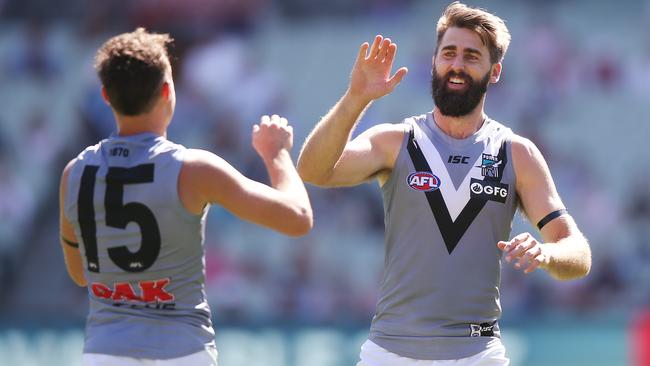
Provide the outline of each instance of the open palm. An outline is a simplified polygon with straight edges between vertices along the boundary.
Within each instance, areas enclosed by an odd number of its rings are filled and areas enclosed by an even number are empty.
[[[350,82],[350,94],[361,97],[370,101],[381,97],[391,92],[401,81],[408,71],[406,67],[401,68],[391,77],[390,73],[392,68],[397,48],[397,45],[387,38],[385,40],[381,35],[377,35],[374,40],[371,46],[366,42],[361,45],[357,58],[351,73]]]

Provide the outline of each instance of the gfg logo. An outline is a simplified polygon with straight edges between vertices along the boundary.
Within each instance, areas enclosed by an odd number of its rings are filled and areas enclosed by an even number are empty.
[[[504,203],[508,195],[508,185],[497,182],[477,180],[472,178],[470,186],[471,195],[474,197],[478,197],[502,203]]]
[[[419,191],[432,191],[440,187],[440,179],[432,173],[426,172],[415,172],[410,174],[407,178],[407,184],[413,189]]]

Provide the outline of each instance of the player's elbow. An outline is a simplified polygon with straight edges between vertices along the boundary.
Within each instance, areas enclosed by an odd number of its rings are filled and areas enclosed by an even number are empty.
[[[66,249],[64,258],[66,267],[67,274],[74,283],[81,287],[87,286],[87,281],[85,277],[83,267],[79,253],[77,250],[71,251],[73,250]]]
[[[570,270],[551,272],[551,275],[556,279],[560,281],[567,281],[580,279],[585,277],[589,272],[589,268],[585,266],[575,266]]]
[[[331,174],[327,174],[327,172],[323,171],[319,164],[310,164],[303,159],[299,158],[296,167],[298,173],[302,180],[306,183],[321,187],[327,186],[327,183]]]
[[[563,281],[575,280],[583,278],[587,276],[590,272],[592,263],[591,258],[591,254],[589,250],[588,250],[583,253],[581,253],[580,257],[573,260],[571,264],[562,269],[558,269],[550,273],[557,279]]]
[[[303,236],[309,233],[313,227],[313,216],[312,211],[310,207],[302,207],[294,213],[294,217],[290,221],[290,225],[287,225],[283,231],[287,235],[293,237],[298,237]]]
[[[561,245],[555,248],[564,251],[559,260],[556,264],[551,272],[554,277],[559,280],[573,280],[586,277],[590,272],[592,264],[592,258],[590,246],[588,240],[580,233],[571,236],[563,241]]]
[[[592,263],[591,254],[589,250],[585,255],[583,259],[577,269],[577,277],[575,278],[581,278],[586,277],[590,272]]]
[[[329,181],[330,181],[331,174],[328,174],[320,172],[316,172],[308,168],[303,167],[301,170],[298,166],[298,172],[301,178],[304,182],[315,186],[322,187],[330,187]]]
[[[82,274],[74,274],[70,273],[69,275],[73,282],[77,285],[81,287],[86,287],[87,285],[87,281],[84,275]]]
[[[301,164],[301,161],[299,161],[296,168],[299,175],[302,180],[306,183],[308,183],[314,185],[318,185],[319,181],[320,181],[319,177],[307,168],[306,168],[304,164]]]
[[[276,216],[275,219],[276,224],[273,225],[276,231],[288,236],[295,237],[303,236],[310,232],[313,226],[313,216],[311,207],[308,201],[304,204],[298,204],[288,207]]]
[[[580,252],[578,260],[576,261],[575,272],[575,279],[586,277],[589,273],[591,269],[592,264],[592,260],[590,247],[585,237],[583,237],[582,245],[582,249]]]

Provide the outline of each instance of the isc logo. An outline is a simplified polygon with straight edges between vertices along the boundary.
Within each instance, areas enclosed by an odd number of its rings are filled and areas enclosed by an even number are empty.
[[[441,183],[439,178],[433,174],[428,172],[414,172],[409,175],[407,179],[408,185],[413,189],[419,191],[432,191],[439,188]]]
[[[448,159],[448,163],[457,164],[468,164],[468,161],[470,157],[466,156],[452,155],[450,155]]]

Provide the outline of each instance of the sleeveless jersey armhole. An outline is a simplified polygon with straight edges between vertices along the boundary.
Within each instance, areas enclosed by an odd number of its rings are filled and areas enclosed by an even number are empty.
[[[395,178],[394,177],[396,174],[396,170],[400,167],[400,163],[404,158],[404,153],[406,149],[406,145],[410,139],[413,133],[413,126],[410,121],[406,121],[401,123],[404,127],[404,135],[401,143],[399,149],[398,155],[397,155],[392,169],[388,177],[384,183],[380,185],[380,189],[385,190],[383,189],[388,188]]]
[[[72,184],[76,177],[75,176],[79,162],[77,159],[70,168],[65,186],[63,188],[65,191],[65,195],[63,203],[63,214],[66,219],[70,222],[75,222],[77,218],[76,211],[77,192],[73,192]]]
[[[177,199],[177,212],[186,218],[192,220],[197,217],[201,217],[205,215],[210,205],[208,204],[204,207],[202,212],[198,214],[195,214],[191,212],[186,208],[181,199],[180,192],[180,175],[185,159],[188,149],[184,148],[180,148],[174,152],[174,157],[180,162],[178,165],[178,170],[176,174],[174,189]]]
[[[522,212],[521,214],[525,215],[525,213],[520,205],[521,202],[520,199],[517,188],[517,170],[516,172],[512,151],[512,144],[514,133],[511,129],[508,133],[504,139],[506,146],[506,153],[507,159],[511,162],[510,166],[512,171],[513,178],[515,185],[515,207]]]

